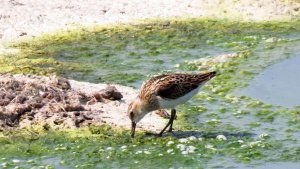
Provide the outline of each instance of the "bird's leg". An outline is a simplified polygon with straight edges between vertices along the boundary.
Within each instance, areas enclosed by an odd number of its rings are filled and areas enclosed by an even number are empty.
[[[172,109],[171,112],[171,117],[169,121],[162,131],[158,134],[158,136],[162,136],[163,132],[171,125],[172,127],[172,124],[175,118],[176,114],[176,110],[174,109]]]
[[[170,124],[170,128],[169,128],[168,132],[172,132],[172,130],[173,122],[176,116],[176,109],[172,109],[171,112]]]
[[[168,123],[164,128],[158,135],[160,137],[161,137],[163,133],[170,124],[171,118]]]
[[[170,118],[168,123],[167,124],[163,129],[158,135],[160,137],[161,137],[163,133],[171,123],[171,118]]]

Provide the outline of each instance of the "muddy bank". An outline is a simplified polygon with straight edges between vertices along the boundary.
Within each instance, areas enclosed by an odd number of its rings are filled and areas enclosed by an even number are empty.
[[[108,124],[114,126],[129,128],[131,123],[126,115],[127,105],[136,95],[136,91],[131,88],[117,85],[94,84],[69,80],[59,77],[44,77],[29,75],[1,75],[0,78],[0,130],[3,130],[18,127],[28,127],[35,124],[42,125],[46,130],[48,127],[59,128],[74,128],[91,125],[95,125]],[[139,127],[148,130],[154,131],[161,128],[163,124],[163,120],[153,113],[148,115],[140,124]]]

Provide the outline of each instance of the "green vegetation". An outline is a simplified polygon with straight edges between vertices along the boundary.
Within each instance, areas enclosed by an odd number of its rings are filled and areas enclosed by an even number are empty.
[[[299,133],[300,129],[299,123],[300,119],[299,108],[288,109],[263,103],[245,96],[240,96],[238,90],[248,85],[249,80],[269,65],[292,56],[295,51],[299,50],[300,42],[300,22],[258,23],[242,23],[214,20],[180,20],[176,21],[163,21],[100,27],[85,28],[78,30],[66,31],[40,37],[28,41],[11,44],[11,47],[21,49],[17,56],[0,56],[0,72],[47,74],[56,73],[79,80],[85,80],[93,82],[115,82],[137,87],[148,75],[159,73],[163,71],[198,71],[217,70],[219,74],[191,101],[178,108],[179,113],[174,128],[183,130],[159,139],[144,132],[137,132],[137,139],[130,139],[128,130],[120,129],[113,129],[107,126],[91,126],[90,128],[67,131],[46,131],[34,129],[30,129],[13,133],[2,133],[0,140],[0,164],[5,168],[40,166],[45,168],[74,166],[78,168],[97,167],[101,168],[124,167],[132,168],[155,167],[165,168],[176,167],[205,168],[209,166],[216,168],[215,163],[232,169],[236,164],[253,165],[258,162],[275,161],[300,161]],[[220,57],[214,57],[225,53],[233,54]]]
[[[218,54],[236,51],[243,51],[254,48],[265,38],[275,37],[274,41],[284,42],[287,39],[275,39],[290,32],[299,32],[300,22],[292,23],[287,22],[277,23],[245,23],[215,20],[202,20],[196,19],[194,20],[157,21],[117,25],[111,26],[98,26],[67,31],[63,31],[52,34],[47,34],[27,41],[10,44],[10,47],[19,49],[20,52],[16,55],[0,56],[0,72],[25,73],[32,73],[42,75],[50,74],[54,73],[75,79],[93,82],[115,82],[126,85],[131,85],[137,87],[146,77],[149,73],[154,74],[166,70],[182,70],[174,68],[177,63],[181,63],[186,60],[190,60]],[[275,44],[269,43],[266,48],[272,48]]]
[[[140,132],[135,139],[131,140],[128,136],[128,132],[120,129],[113,129],[107,126],[100,126],[98,127],[92,126],[88,129],[80,129],[76,131],[58,132],[60,131],[49,131],[46,133],[30,130],[36,134],[26,135],[26,139],[22,136],[15,134],[6,136],[0,139],[3,146],[0,147],[1,152],[0,161],[3,168],[13,168],[19,166],[41,166],[48,168],[58,166],[62,167],[73,166],[77,168],[95,167],[106,168],[117,167],[142,168],[146,166],[166,168],[174,166],[178,167],[182,166],[197,167],[205,167],[206,162],[214,156],[224,156],[235,159],[241,162],[248,162],[254,159],[260,159],[267,157],[265,151],[277,147],[277,144],[263,138],[254,139],[249,136],[228,136],[224,138],[215,138],[215,133],[208,132],[199,138],[192,136],[185,138],[177,139],[171,136],[167,137],[159,138],[144,135]]]

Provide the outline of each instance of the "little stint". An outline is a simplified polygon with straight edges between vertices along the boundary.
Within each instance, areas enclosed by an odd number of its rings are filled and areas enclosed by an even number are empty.
[[[157,135],[161,137],[163,133],[169,126],[169,132],[173,132],[172,131],[173,122],[176,116],[176,111],[175,107],[180,104],[183,104],[197,94],[199,90],[204,84],[215,76],[217,72],[207,72],[209,73],[188,74],[180,73],[168,74],[164,74],[157,76],[155,76],[144,82],[141,88],[137,97],[129,104],[127,114],[131,121],[131,136],[133,139],[135,132],[136,124],[148,113],[155,110],[164,109],[171,109],[171,117],[169,121],[162,131]]]

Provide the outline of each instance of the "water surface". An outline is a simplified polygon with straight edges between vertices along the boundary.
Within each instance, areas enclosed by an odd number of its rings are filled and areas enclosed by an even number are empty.
[[[292,57],[274,65],[270,66],[251,81],[248,87],[242,90],[243,94],[266,103],[277,105],[290,108],[294,106],[300,106],[300,92],[299,88],[300,84],[300,52],[299,52],[292,55]]]

